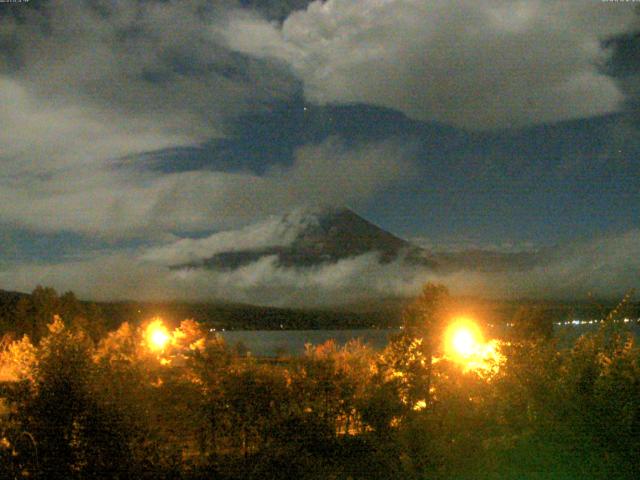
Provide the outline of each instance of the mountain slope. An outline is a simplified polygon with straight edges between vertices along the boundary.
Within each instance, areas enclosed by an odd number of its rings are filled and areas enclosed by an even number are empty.
[[[309,209],[297,211],[272,220],[279,223],[277,230],[290,238],[271,245],[240,248],[231,248],[226,251],[220,251],[204,258],[174,266],[178,268],[191,267],[203,267],[211,269],[234,269],[257,261],[265,257],[276,256],[278,265],[285,267],[302,268],[333,263],[340,260],[374,252],[378,254],[381,263],[388,263],[401,257],[413,263],[430,267],[436,267],[427,252],[369,222],[347,208]]]
[[[482,272],[521,271],[546,264],[553,255],[552,250],[516,252],[500,252],[492,250],[475,249],[452,252],[435,252],[417,246],[392,234],[363,218],[348,208],[304,208],[279,216],[273,216],[266,220],[239,230],[216,233],[204,239],[184,239],[166,248],[161,248],[148,257],[158,260],[174,269],[200,269],[230,271],[267,259],[274,259],[278,267],[301,269],[337,263],[342,260],[373,253],[380,264],[399,261],[404,265],[443,274],[464,270]]]

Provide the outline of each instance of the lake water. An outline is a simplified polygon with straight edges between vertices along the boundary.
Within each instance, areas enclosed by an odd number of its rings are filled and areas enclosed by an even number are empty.
[[[387,344],[391,336],[399,332],[399,329],[357,329],[355,330],[240,330],[220,332],[226,343],[232,347],[241,343],[255,356],[301,355],[305,350],[305,344],[319,345],[330,339],[335,340],[338,345],[343,345],[351,340],[358,339],[375,349],[383,349]],[[598,328],[598,324],[585,324],[573,325],[555,325],[556,334],[562,346],[570,346],[582,334],[590,331],[594,331]],[[640,337],[640,320],[634,319],[624,326],[636,335]]]
[[[360,329],[356,330],[241,330],[218,332],[229,346],[234,346],[241,342],[255,356],[299,355],[305,352],[305,344],[309,343],[319,345],[330,339],[335,340],[338,345],[343,345],[351,340],[358,339],[376,349],[381,349],[385,347],[391,335],[398,333],[398,329],[383,330],[379,329]]]

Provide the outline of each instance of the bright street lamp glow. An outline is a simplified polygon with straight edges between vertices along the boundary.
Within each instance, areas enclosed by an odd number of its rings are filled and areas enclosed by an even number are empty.
[[[152,333],[151,337],[151,341],[154,347],[161,349],[165,346],[169,339],[169,336],[164,332],[160,330],[157,330]]]
[[[481,375],[490,376],[498,370],[504,359],[499,350],[499,343],[495,340],[485,341],[482,331],[477,324],[468,318],[455,318],[445,331],[444,339],[444,357],[460,365],[465,372],[474,371]]]
[[[458,361],[466,362],[472,356],[481,352],[484,342],[481,331],[475,323],[468,319],[464,318],[460,318],[455,320],[447,329],[445,336],[445,350],[448,356]]]
[[[150,348],[154,350],[161,350],[165,347],[168,342],[170,338],[169,334],[161,319],[156,319],[147,326],[146,333],[147,342]]]
[[[452,341],[454,349],[461,355],[468,356],[472,354],[476,349],[477,345],[472,333],[469,329],[461,328],[454,333]]]

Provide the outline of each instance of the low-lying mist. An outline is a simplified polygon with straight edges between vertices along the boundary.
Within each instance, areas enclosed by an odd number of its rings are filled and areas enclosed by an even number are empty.
[[[98,300],[132,299],[139,300],[167,300],[232,301],[279,306],[332,306],[374,298],[409,296],[416,294],[425,282],[434,281],[447,285],[454,294],[498,298],[584,299],[589,293],[599,297],[618,298],[626,291],[637,286],[640,278],[640,229],[548,250],[538,266],[508,270],[490,271],[464,268],[440,273],[422,266],[412,265],[400,258],[383,264],[375,252],[307,268],[288,268],[280,265],[275,255],[263,257],[252,263],[230,270],[210,270],[203,268],[175,268],[150,258],[149,250],[139,250],[126,253],[104,254],[66,262],[23,264],[0,272],[0,281],[5,289],[29,291],[39,284],[52,286],[59,291],[73,290],[82,298]]]

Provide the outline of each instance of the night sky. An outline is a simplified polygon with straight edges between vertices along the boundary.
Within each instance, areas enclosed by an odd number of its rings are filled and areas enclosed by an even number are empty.
[[[234,231],[302,206],[346,206],[389,231],[435,250],[475,248],[512,251],[557,247],[571,249],[574,262],[551,270],[563,280],[609,272],[603,282],[576,284],[576,291],[619,292],[640,275],[640,10],[631,3],[592,1],[409,0],[247,1],[33,1],[0,4],[0,289],[32,290],[40,282],[95,298],[178,296],[207,297],[211,291],[194,285],[211,279],[196,279],[175,291],[162,265],[148,265],[149,251],[190,238],[203,238],[224,230]],[[262,269],[216,280],[219,295],[253,302],[253,290],[275,280]],[[277,272],[278,293],[301,279]],[[549,281],[536,277],[530,290]],[[304,285],[323,284],[305,277]]]

